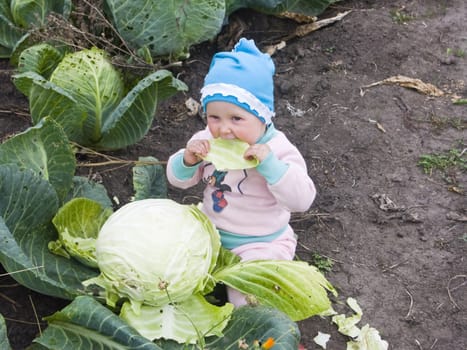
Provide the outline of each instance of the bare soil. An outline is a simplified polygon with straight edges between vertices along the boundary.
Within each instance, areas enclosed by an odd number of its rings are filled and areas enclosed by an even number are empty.
[[[340,292],[335,308],[341,312],[350,312],[345,306],[346,297],[355,297],[363,311],[362,326],[367,323],[376,328],[392,350],[446,350],[467,349],[467,291],[466,170],[458,166],[426,173],[418,164],[422,155],[466,149],[467,105],[453,104],[453,97],[467,98],[465,83],[467,75],[467,3],[463,0],[438,1],[434,0],[351,0],[338,3],[323,14],[320,19],[348,10],[353,10],[340,21],[302,37],[287,40],[285,47],[273,55],[276,65],[276,127],[284,131],[303,153],[318,189],[318,196],[309,213],[294,215],[292,223],[299,237],[298,258],[320,264],[313,254],[332,262],[332,270],[324,273]],[[199,99],[199,90],[213,53],[226,47],[240,35],[252,38],[263,48],[289,35],[297,25],[294,21],[241,10],[234,15],[217,40],[193,47],[190,57],[176,73],[191,88],[187,94],[180,94],[162,103],[151,130],[140,143],[111,154],[127,159],[150,155],[162,160],[181,147],[192,133],[204,127],[202,119],[188,116],[185,101],[190,97]],[[0,272],[0,313],[7,319],[8,335],[14,349],[25,349],[46,325],[42,318],[65,306],[69,302],[38,294],[17,284],[13,279]],[[30,125],[27,100],[12,85],[10,78],[13,72],[7,61],[0,61],[0,138],[22,131]],[[132,194],[131,167],[112,168],[79,168],[80,173],[102,179],[111,197],[118,197],[120,205],[129,201]],[[319,331],[332,334],[328,349],[345,349],[346,338],[338,333],[328,318],[315,317],[299,323],[303,343],[308,350],[320,348],[312,341]],[[434,96],[396,84],[367,85],[401,74],[434,85],[444,92],[443,96]],[[181,202],[196,202],[200,193],[199,188],[188,192],[170,188],[170,197]]]

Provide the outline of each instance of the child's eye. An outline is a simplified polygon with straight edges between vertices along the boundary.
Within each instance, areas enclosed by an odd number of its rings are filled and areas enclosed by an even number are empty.
[[[237,116],[233,116],[232,119],[232,120],[237,122],[242,120],[242,118]]]
[[[207,118],[213,120],[217,120],[220,118],[218,116],[214,115],[208,115]]]

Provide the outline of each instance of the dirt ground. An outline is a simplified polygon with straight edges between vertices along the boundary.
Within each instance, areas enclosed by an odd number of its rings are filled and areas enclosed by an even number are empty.
[[[302,37],[287,40],[284,48],[273,55],[276,65],[276,127],[286,133],[304,155],[319,195],[308,213],[294,214],[292,224],[299,237],[298,258],[316,263],[332,262],[332,269],[325,274],[340,292],[335,308],[347,313],[345,298],[354,297],[363,309],[361,327],[367,323],[378,330],[393,350],[448,350],[467,349],[467,290],[466,169],[458,166],[426,174],[418,164],[422,155],[466,150],[467,106],[451,102],[454,97],[467,98],[465,82],[467,75],[467,3],[463,0],[384,0],[374,1],[352,0],[338,3],[323,14],[320,20],[351,9],[342,20]],[[197,99],[212,53],[229,45],[229,40],[239,35],[255,39],[262,49],[288,36],[296,26],[295,22],[241,10],[234,15],[218,40],[193,47],[190,58],[176,73],[191,89],[186,95],[180,94],[162,103],[150,132],[140,143],[112,154],[127,159],[151,155],[165,161],[172,152],[182,147],[191,134],[205,125],[200,118],[188,116],[184,101],[190,97]],[[0,270],[0,313],[7,319],[8,335],[14,349],[25,349],[32,340],[46,324],[39,320],[69,303],[42,295],[19,286]],[[26,100],[9,81],[12,71],[6,61],[0,61],[0,137],[24,130],[29,124]],[[129,201],[132,194],[131,168],[125,167],[119,169],[81,168],[80,173],[101,177],[111,197],[118,197],[121,204]],[[299,323],[303,343],[308,350],[320,348],[312,341],[319,331],[332,334],[327,349],[335,350],[344,349],[347,338],[339,334],[330,319],[314,317]],[[444,92],[443,96],[432,96],[417,90],[390,83],[364,87],[399,74],[432,84]],[[189,192],[170,189],[170,197],[181,202],[196,202],[200,193],[199,188]]]

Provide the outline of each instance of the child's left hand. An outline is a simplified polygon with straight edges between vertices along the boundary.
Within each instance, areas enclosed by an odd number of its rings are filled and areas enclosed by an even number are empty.
[[[247,159],[251,160],[251,159],[255,158],[260,162],[262,162],[268,155],[271,151],[270,147],[266,144],[253,144],[246,150],[244,154],[244,158]]]

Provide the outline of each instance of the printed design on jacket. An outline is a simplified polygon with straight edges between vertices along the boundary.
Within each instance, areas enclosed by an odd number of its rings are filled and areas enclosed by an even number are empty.
[[[206,182],[210,185],[216,187],[216,190],[213,191],[211,195],[213,202],[213,210],[216,212],[220,212],[229,204],[225,198],[224,193],[225,191],[231,192],[231,187],[223,182],[227,173],[226,171],[221,171],[215,170],[212,175],[207,177]]]
[[[213,202],[213,210],[219,213],[229,204],[225,197],[224,192],[232,192],[230,185],[224,183],[225,178],[228,172],[224,171],[214,170],[214,172],[205,179],[204,182],[216,188],[211,195]],[[237,188],[240,194],[244,194],[243,193],[240,187],[243,182],[248,176],[246,170],[244,170],[244,178],[237,184]]]

